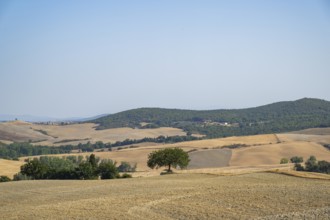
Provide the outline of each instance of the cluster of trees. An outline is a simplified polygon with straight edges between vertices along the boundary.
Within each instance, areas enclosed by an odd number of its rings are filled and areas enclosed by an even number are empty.
[[[160,136],[156,138],[151,138],[147,137],[142,139],[127,139],[123,141],[118,141],[114,143],[104,143],[100,141],[93,143],[88,142],[84,144],[80,143],[77,145],[64,145],[57,147],[46,146],[38,145],[33,145],[30,143],[14,143],[7,145],[0,142],[0,158],[17,160],[19,157],[28,156],[32,156],[52,154],[64,154],[72,152],[74,150],[78,150],[82,152],[92,152],[97,149],[103,149],[107,148],[107,149],[111,150],[111,148],[147,142],[162,143],[174,143],[186,141],[198,140],[202,138],[200,138],[188,135],[189,136],[172,136],[166,137],[164,136]]]
[[[127,162],[123,162],[117,167],[115,162],[109,159],[105,159],[101,160],[93,154],[92,154],[84,159],[82,156],[53,157],[43,156],[39,158],[27,159],[25,164],[21,166],[21,171],[14,176],[14,180],[29,180],[33,179],[37,180],[44,179],[69,179],[92,180],[101,178],[103,179],[128,178],[132,176],[126,172],[134,172],[136,169],[136,164],[132,165]],[[172,172],[171,167],[180,167],[181,169],[187,167],[190,161],[188,153],[179,148],[164,148],[151,152],[148,156],[147,164],[151,169],[167,166],[167,174]],[[0,182],[4,182],[11,181],[9,177],[3,176],[0,177]],[[125,172],[121,177],[119,172]]]
[[[316,172],[330,174],[330,162],[328,162],[324,160],[318,162],[315,156],[310,156],[310,158],[305,162],[305,166],[302,166],[301,163],[295,163],[295,170],[300,171]]]
[[[301,165],[304,161],[303,157],[293,156],[295,157],[291,157],[290,160],[290,162],[295,164],[294,166],[295,170],[299,171],[318,172],[323,173],[330,174],[330,162],[324,161],[326,160],[318,161],[317,160],[315,156],[310,156],[308,160],[305,162],[305,166]],[[288,163],[289,161],[287,158],[282,158],[280,162],[282,164]]]
[[[187,132],[203,134],[210,138],[238,135],[249,135],[267,133],[283,132],[297,130],[314,127],[330,127],[330,102],[324,100],[305,98],[291,102],[281,102],[254,108],[231,110],[222,110],[200,111],[171,109],[151,108],[143,108],[121,112],[96,119],[91,122],[100,124],[98,129],[114,128],[121,127],[144,128],[141,125],[142,122],[150,123],[146,126],[155,127],[162,127],[166,126],[180,128]],[[206,124],[205,121],[220,122],[218,123],[226,122],[230,124],[236,124],[239,126],[222,126],[219,124]]]
[[[303,161],[303,157],[293,156],[295,157],[291,157],[290,160],[290,162],[293,163],[297,164],[298,163],[302,163]],[[280,164],[285,164],[289,162],[289,159],[285,158],[283,158],[280,160]]]
[[[29,143],[13,143],[8,145],[1,143],[0,144],[0,158],[18,160],[19,157],[26,156],[44,155],[47,154],[61,154],[70,153],[72,149],[73,148],[69,146],[53,147],[48,146],[44,146],[38,145],[40,146],[35,146]]]
[[[123,162],[117,167],[115,162],[109,159],[105,159],[101,160],[93,154],[89,155],[85,159],[81,156],[54,157],[43,156],[39,158],[35,158],[27,161],[27,163],[21,166],[21,170],[19,174],[15,175],[14,180],[18,180],[22,178],[28,177],[28,179],[81,179],[85,180],[98,179],[111,179],[123,177],[131,177],[127,173],[122,176],[118,175],[120,171],[127,172],[134,172],[136,168],[136,165],[132,166],[127,162]]]

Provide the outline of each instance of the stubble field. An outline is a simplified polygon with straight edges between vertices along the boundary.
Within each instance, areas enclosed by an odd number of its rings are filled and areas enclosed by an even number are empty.
[[[96,130],[97,124],[90,123],[63,125],[42,125],[19,121],[15,121],[9,122],[0,123],[0,142],[30,142],[36,145],[44,145],[55,146],[71,144],[76,145],[80,143],[85,143],[89,142],[94,143],[98,141],[101,141],[105,143],[120,141],[127,139],[140,139],[147,137],[155,138],[162,135],[167,136],[186,135],[186,133],[180,129],[168,127],[164,127],[152,129],[135,129],[126,127],[120,128],[100,130]]]
[[[0,184],[0,190],[1,194],[0,207],[1,218],[6,219],[132,219],[261,219],[329,219],[330,211],[330,181],[301,178],[271,173],[254,173],[245,175],[223,176],[200,174],[180,174],[152,177],[102,181],[29,181],[13,182]]]

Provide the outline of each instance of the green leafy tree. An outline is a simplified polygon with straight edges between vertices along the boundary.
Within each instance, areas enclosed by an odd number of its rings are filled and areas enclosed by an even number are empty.
[[[304,171],[305,170],[303,166],[299,163],[295,163],[294,168],[296,171]]]
[[[94,154],[91,154],[89,157],[88,162],[89,160],[89,162],[92,166],[93,167],[97,167],[97,163],[96,158]]]
[[[36,158],[21,166],[21,173],[24,175],[30,176],[31,178],[36,179],[43,179],[47,171],[47,166],[46,166],[42,163]]]
[[[318,170],[318,166],[317,161],[315,156],[310,156],[310,157],[305,163],[305,167],[307,171],[316,171]]]
[[[180,148],[164,148],[166,149],[162,149],[151,152],[148,156],[148,159],[147,163],[148,167],[153,168],[151,169],[162,167],[164,166],[168,167],[167,171],[171,173],[171,167],[174,166],[179,166],[181,169],[187,167],[189,163],[189,157],[188,153],[184,151]]]
[[[322,160],[323,161],[318,161],[318,171],[322,173],[325,173],[330,174],[330,163],[326,161]]]
[[[78,168],[76,168],[76,174],[79,179],[89,180],[93,179],[97,179],[98,177],[97,172],[96,174],[94,167],[88,161],[84,161],[79,164]]]
[[[302,163],[303,161],[303,157],[293,156],[295,157],[291,157],[290,160],[292,163]]]
[[[117,170],[116,163],[109,159],[105,159],[101,161],[98,168],[99,174],[100,172],[101,179],[114,179],[118,177],[119,175],[118,168]]]

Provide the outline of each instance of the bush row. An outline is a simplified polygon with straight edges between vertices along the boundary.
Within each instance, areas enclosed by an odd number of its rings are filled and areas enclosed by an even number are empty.
[[[39,158],[29,159],[26,162],[26,164],[22,165],[19,173],[15,175],[13,180],[28,180],[32,179],[36,180],[43,179],[79,179],[83,180],[104,179],[127,178],[131,177],[131,175],[126,173],[120,175],[119,172],[134,172],[136,169],[136,164],[132,165],[127,162],[123,162],[117,167],[115,162],[109,159],[105,159],[101,160],[93,154],[89,155],[85,159],[81,156],[53,157],[43,156]],[[8,177],[6,178],[1,178],[2,182],[9,179]]]

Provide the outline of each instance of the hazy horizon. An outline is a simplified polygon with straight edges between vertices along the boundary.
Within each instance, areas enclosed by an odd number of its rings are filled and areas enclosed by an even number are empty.
[[[328,84],[330,80],[330,4],[324,0],[309,1],[305,0],[281,1],[141,1],[93,1],[44,1],[2,0],[0,4],[0,99],[1,105],[0,114],[44,116],[58,118],[83,117],[91,117],[102,114],[109,114],[141,107],[152,107],[203,110],[212,109],[236,109],[261,106],[281,101],[292,101],[306,97],[330,100],[330,90]]]

